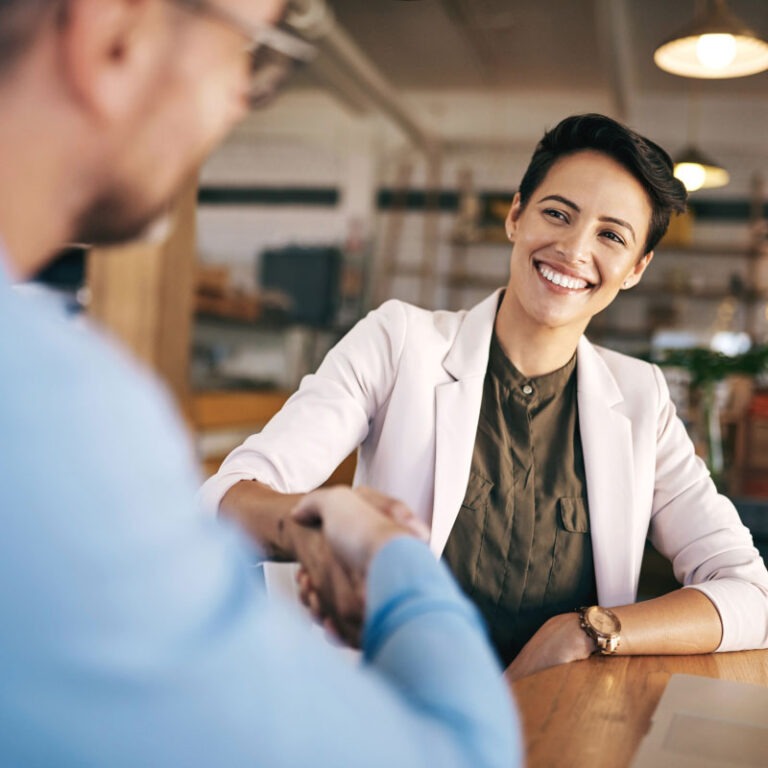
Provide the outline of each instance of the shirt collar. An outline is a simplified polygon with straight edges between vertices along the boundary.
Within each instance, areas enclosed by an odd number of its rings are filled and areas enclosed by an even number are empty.
[[[518,370],[505,354],[495,332],[492,336],[488,367],[491,372],[500,382],[514,391],[524,390],[525,387],[532,387],[538,401],[553,398],[564,390],[572,378],[576,365],[576,354],[561,368],[549,373],[534,377],[526,377]]]

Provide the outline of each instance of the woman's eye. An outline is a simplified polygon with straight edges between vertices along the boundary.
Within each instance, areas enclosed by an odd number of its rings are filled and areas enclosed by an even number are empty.
[[[601,234],[605,237],[621,245],[625,245],[626,244],[624,239],[616,233],[611,231],[606,231]]]
[[[568,220],[567,216],[563,212],[556,209],[545,209],[543,212],[545,216],[567,222]]]

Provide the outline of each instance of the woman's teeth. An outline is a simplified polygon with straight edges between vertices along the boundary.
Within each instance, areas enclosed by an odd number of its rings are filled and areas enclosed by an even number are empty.
[[[587,287],[589,283],[582,279],[571,277],[554,270],[543,264],[538,264],[538,271],[545,279],[554,284],[563,287],[573,290],[579,290]]]

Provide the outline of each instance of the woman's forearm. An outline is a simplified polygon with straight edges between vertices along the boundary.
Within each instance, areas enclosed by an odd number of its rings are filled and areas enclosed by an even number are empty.
[[[722,636],[722,623],[717,609],[705,594],[694,588],[683,588],[653,599],[611,609],[621,620],[621,637],[617,653],[625,655],[638,655],[649,654],[660,655],[708,653],[718,649]]]
[[[622,655],[681,655],[713,652],[719,646],[722,635],[722,625],[718,611],[706,595],[694,588],[686,588],[643,602],[611,608],[621,622],[620,640],[616,653]],[[544,624],[524,647],[507,669],[506,676],[511,681],[549,667],[586,658],[597,651],[597,643],[581,628],[578,613],[573,612],[554,616]]]

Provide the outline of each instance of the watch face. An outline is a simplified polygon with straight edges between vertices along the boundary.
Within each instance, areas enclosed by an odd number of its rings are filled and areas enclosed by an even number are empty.
[[[611,612],[598,606],[592,606],[586,612],[585,617],[592,627],[601,634],[606,635],[617,634],[620,630],[620,624],[616,616]]]

